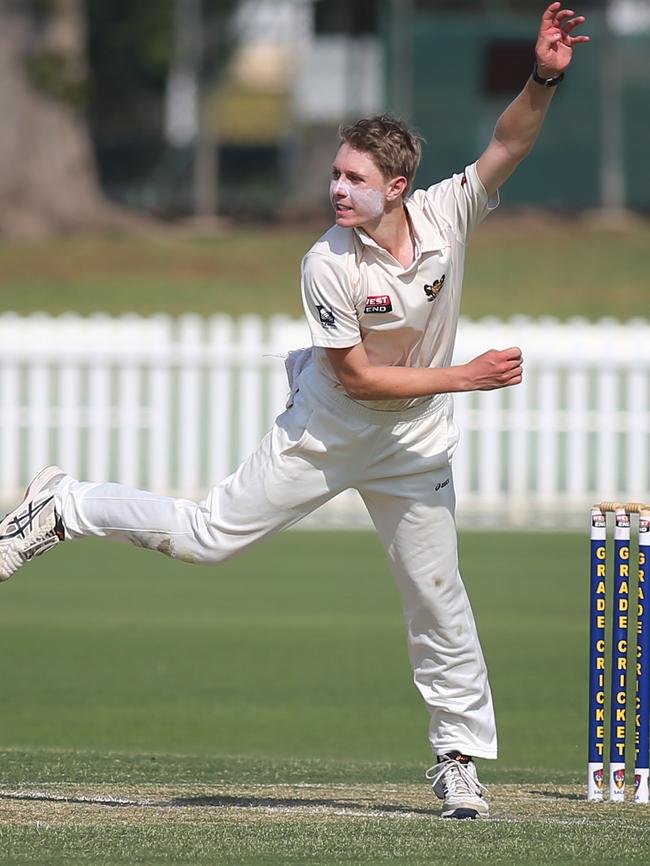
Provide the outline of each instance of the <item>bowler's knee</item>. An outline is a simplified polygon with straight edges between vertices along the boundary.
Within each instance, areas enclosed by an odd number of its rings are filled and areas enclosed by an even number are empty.
[[[160,552],[173,558],[187,563],[208,566],[220,565],[235,556],[237,551],[226,547],[213,537],[210,536],[201,540],[201,543],[188,544],[184,539],[173,539],[170,544],[164,543],[155,548]]]

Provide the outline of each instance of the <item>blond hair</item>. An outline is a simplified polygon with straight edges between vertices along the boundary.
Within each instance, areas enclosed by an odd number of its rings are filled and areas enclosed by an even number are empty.
[[[411,129],[401,120],[387,114],[381,114],[368,118],[364,118],[351,125],[339,128],[340,144],[347,144],[354,149],[369,154],[386,180],[399,176],[405,176],[408,182],[404,195],[408,193],[421,159],[421,145],[425,140]]]

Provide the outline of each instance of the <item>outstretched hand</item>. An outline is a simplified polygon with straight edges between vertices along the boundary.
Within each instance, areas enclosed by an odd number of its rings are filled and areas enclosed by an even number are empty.
[[[574,10],[562,9],[561,2],[553,2],[543,14],[535,50],[538,68],[542,77],[547,78],[557,77],[568,67],[572,59],[574,45],[590,41],[590,37],[582,35],[572,36],[573,30],[587,19],[583,16],[575,16]]]

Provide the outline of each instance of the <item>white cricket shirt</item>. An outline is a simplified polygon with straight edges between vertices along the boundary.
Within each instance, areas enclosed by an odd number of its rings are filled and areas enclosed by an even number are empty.
[[[314,245],[302,260],[301,281],[303,303],[314,346],[314,359],[319,372],[335,387],[341,387],[327,358],[325,348],[347,348],[363,342],[371,364],[381,366],[446,367],[451,365],[459,314],[466,243],[473,229],[498,203],[498,194],[489,198],[480,180],[474,163],[464,171],[423,190],[416,190],[405,204],[412,226],[415,242],[415,257],[410,267],[406,268],[362,230],[333,226]],[[399,410],[413,406],[427,398],[359,402],[374,408]]]

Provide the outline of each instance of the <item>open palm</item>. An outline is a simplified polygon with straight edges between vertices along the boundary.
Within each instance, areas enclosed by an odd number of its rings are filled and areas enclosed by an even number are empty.
[[[573,45],[590,41],[588,36],[572,36],[574,29],[586,20],[584,16],[576,16],[573,10],[561,8],[561,2],[555,2],[549,6],[543,15],[539,33],[535,49],[538,66],[544,76],[552,77],[561,74],[571,63],[573,52]]]

